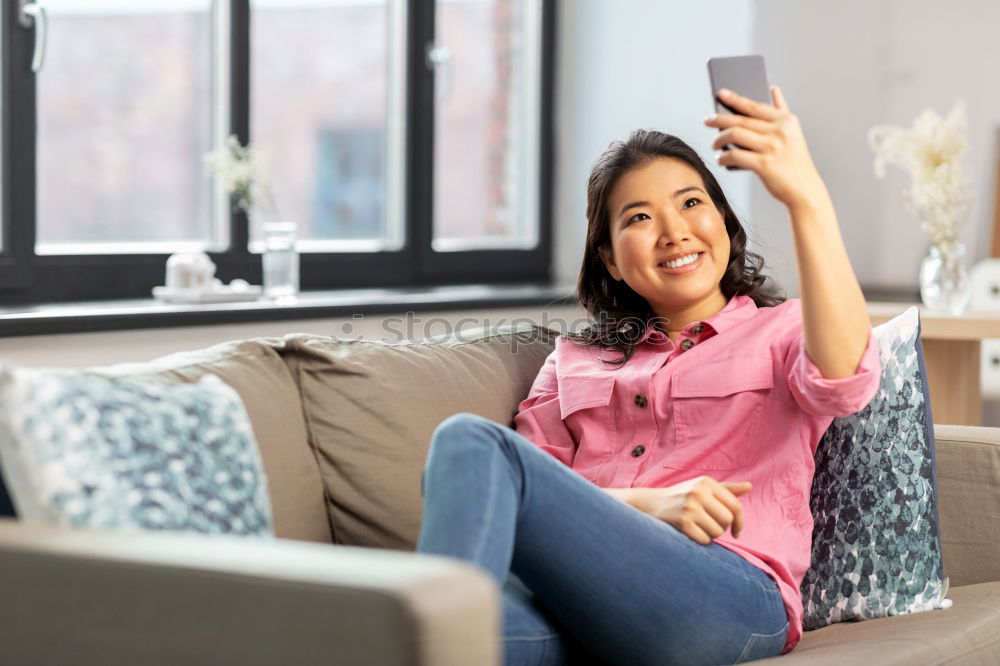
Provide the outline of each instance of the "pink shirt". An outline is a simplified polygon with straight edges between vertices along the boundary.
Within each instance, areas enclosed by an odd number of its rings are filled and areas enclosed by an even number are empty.
[[[816,445],[834,418],[864,409],[879,387],[880,365],[872,332],[855,376],[826,380],[805,353],[800,300],[790,300],[773,308],[758,308],[748,296],[737,296],[711,318],[685,327],[676,345],[656,329],[647,329],[629,362],[620,368],[600,362],[599,357],[614,359],[621,354],[559,338],[513,420],[516,431],[600,487],[665,487],[703,474],[720,481],[751,481],[754,489],[741,497],[746,526],[737,540],[728,531],[714,541],[740,555],[776,580],[791,624],[783,653],[796,646],[802,634],[801,582],[810,564],[813,523],[809,503]]]

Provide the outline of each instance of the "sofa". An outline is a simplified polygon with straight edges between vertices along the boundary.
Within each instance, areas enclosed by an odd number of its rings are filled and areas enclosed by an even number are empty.
[[[422,466],[434,427],[452,413],[471,412],[508,425],[556,339],[552,330],[524,325],[397,343],[339,339],[307,334],[236,341],[143,363],[87,369],[90,373],[182,384],[213,373],[238,392],[248,412],[266,473],[276,539],[251,539],[220,535],[161,533],[116,533],[0,520],[0,664],[381,664],[485,665],[501,663],[499,592],[482,571],[458,561],[412,553],[420,526]],[[952,608],[807,631],[796,650],[775,660],[782,664],[998,664],[1000,654],[1000,429],[937,425],[936,434],[942,549]]]

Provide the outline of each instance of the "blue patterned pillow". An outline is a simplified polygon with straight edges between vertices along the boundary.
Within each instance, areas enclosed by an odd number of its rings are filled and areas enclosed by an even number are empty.
[[[0,367],[0,467],[18,515],[23,520],[93,528],[162,530],[273,536],[265,473],[246,412],[236,392],[213,375],[193,384],[167,385],[68,371]]]
[[[811,508],[814,519],[812,564],[803,581],[804,630],[816,629],[835,622],[870,619],[947,607],[947,579],[943,579],[938,524],[934,437],[917,309],[913,307],[894,319],[874,329],[883,371],[877,394],[865,409],[846,417],[835,419],[820,441],[816,454],[816,470],[811,493]]]

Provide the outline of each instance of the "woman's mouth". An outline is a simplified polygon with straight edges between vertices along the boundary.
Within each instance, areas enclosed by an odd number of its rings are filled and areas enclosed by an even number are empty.
[[[700,266],[704,252],[697,252],[672,260],[658,264],[659,269],[669,274],[681,274],[690,272],[695,270]]]

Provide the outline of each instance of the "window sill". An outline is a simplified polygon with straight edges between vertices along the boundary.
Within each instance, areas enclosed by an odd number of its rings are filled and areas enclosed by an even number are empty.
[[[505,285],[464,285],[403,289],[365,289],[303,292],[295,301],[283,302],[263,300],[248,302],[186,305],[161,303],[152,299],[89,302],[66,304],[45,304],[0,308],[0,337],[139,329],[341,317],[357,314],[388,314],[407,311],[448,310],[475,308],[512,307],[527,305],[572,305],[576,300],[571,288],[538,283]]]

